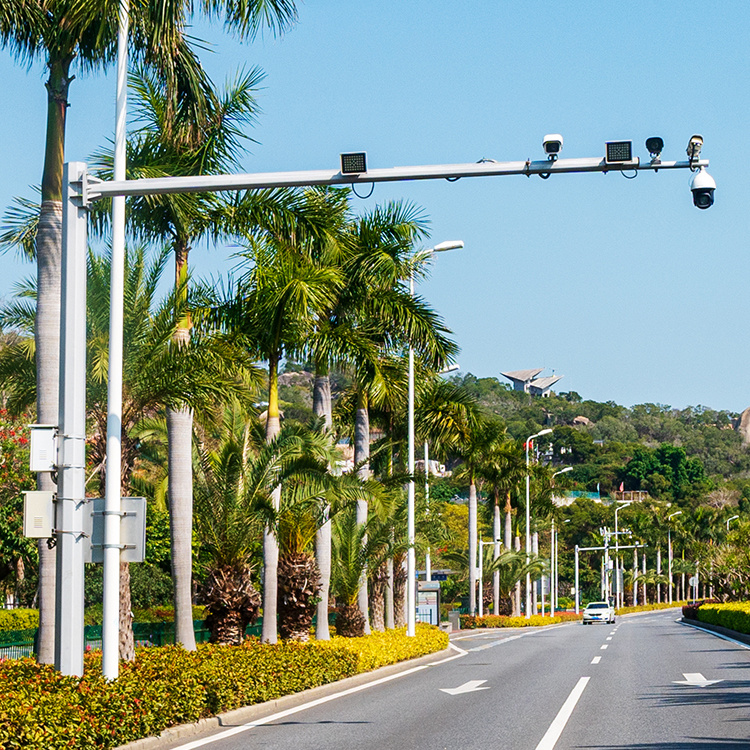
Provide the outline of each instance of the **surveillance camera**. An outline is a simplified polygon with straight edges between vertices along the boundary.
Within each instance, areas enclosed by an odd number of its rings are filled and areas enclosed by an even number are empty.
[[[646,147],[653,161],[658,161],[664,146],[664,140],[660,137],[651,137],[646,140]]]
[[[543,147],[550,160],[554,161],[557,157],[563,146],[563,137],[559,134],[549,134],[544,136],[543,141]]]
[[[688,146],[686,150],[688,157],[691,162],[698,159],[703,145],[703,136],[696,134],[690,138]]]
[[[701,167],[694,175],[691,180],[690,186],[693,196],[693,201],[695,206],[700,209],[706,209],[712,206],[714,202],[714,192],[716,188],[715,180],[711,177],[704,167]]]

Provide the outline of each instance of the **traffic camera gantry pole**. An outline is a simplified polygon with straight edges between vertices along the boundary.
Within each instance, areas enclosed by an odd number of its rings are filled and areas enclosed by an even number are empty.
[[[688,169],[696,173],[691,188],[696,206],[706,209],[713,201],[714,182],[704,170],[710,162],[699,159],[701,139],[694,135],[690,142],[687,161],[661,161],[660,154],[648,146],[652,159],[646,163],[632,157],[632,144],[628,141],[607,143],[605,157],[559,160],[544,141],[548,159],[502,162],[487,160],[465,164],[412,166],[367,170],[365,153],[342,154],[340,170],[303,171],[152,178],[133,180],[100,181],[90,176],[85,162],[67,163],[64,186],[63,251],[72,261],[78,289],[70,288],[61,326],[60,414],[61,446],[58,456],[58,475],[63,478],[64,489],[57,493],[59,512],[55,530],[58,543],[58,584],[56,594],[56,667],[66,675],[83,674],[83,619],[74,610],[82,609],[83,558],[79,547],[83,541],[80,517],[85,498],[85,478],[80,463],[84,435],[80,434],[79,423],[85,424],[85,402],[81,402],[79,391],[84,376],[79,363],[85,360],[85,339],[79,336],[81,313],[85,317],[85,269],[86,233],[80,222],[91,202],[107,197],[203,192],[237,191],[253,189],[367,184],[372,183],[510,175],[538,175],[545,178],[555,174],[620,171],[648,171]],[[116,548],[119,541],[106,535],[104,548]],[[108,453],[117,453],[118,441],[108,439]],[[117,644],[105,643],[102,647],[109,652]],[[76,428],[69,430],[65,427],[73,422]]]

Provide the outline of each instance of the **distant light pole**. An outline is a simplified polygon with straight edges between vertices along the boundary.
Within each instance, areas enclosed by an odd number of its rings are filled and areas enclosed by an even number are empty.
[[[550,616],[554,616],[555,611],[557,604],[557,543],[555,527],[555,520],[554,515],[552,517],[550,543],[551,541],[550,558]],[[555,476],[572,471],[573,467],[566,467],[552,474],[551,481]],[[569,522],[570,518],[563,522],[565,523]]]
[[[726,524],[727,532],[729,531],[729,526],[731,521],[739,518],[739,515],[733,515],[727,520]]]
[[[668,516],[668,572],[669,583],[668,602],[671,604],[673,600],[673,592],[672,594],[673,584],[672,571],[673,553],[671,539],[671,526],[669,521],[674,517],[682,514],[682,511],[676,511]]]
[[[408,489],[408,512],[407,527],[408,542],[407,565],[407,636],[414,637],[416,633],[416,576],[415,537],[415,491],[414,474],[415,452],[414,421],[414,348],[410,343],[408,357],[408,472],[409,476]],[[425,258],[435,253],[463,248],[463,241],[446,241],[424,251],[421,256]],[[409,276],[410,286],[410,295],[414,297],[414,272]]]
[[[619,580],[619,572],[620,568],[619,551],[618,520],[618,511],[632,504],[633,501],[631,500],[615,508],[615,575],[617,587],[616,598],[617,606],[621,606],[620,603],[622,597],[622,593]]]
[[[526,470],[526,537],[525,542],[527,573],[526,574],[526,596],[525,619],[531,618],[531,579],[528,567],[530,563],[531,548],[530,529],[530,489],[529,448],[530,444],[534,439],[553,432],[553,430],[548,428],[528,437],[525,448]]]

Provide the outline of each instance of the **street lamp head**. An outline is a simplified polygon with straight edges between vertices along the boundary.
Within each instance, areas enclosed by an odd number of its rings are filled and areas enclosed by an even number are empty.
[[[464,246],[464,242],[460,240],[453,241],[445,241],[438,244],[433,247],[430,251],[432,253],[443,252],[456,249],[462,249]]]
[[[458,371],[460,370],[460,366],[458,363],[454,363],[439,371],[438,371],[437,375],[443,375]]]
[[[553,431],[550,427],[539,432],[530,439],[532,439],[538,437],[540,437],[544,435],[551,434]]]
[[[682,511],[676,511],[668,516],[668,520],[678,515],[682,515]]]

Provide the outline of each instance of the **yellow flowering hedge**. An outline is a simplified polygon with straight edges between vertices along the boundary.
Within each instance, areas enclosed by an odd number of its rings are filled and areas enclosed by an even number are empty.
[[[529,618],[497,615],[486,615],[481,617],[468,615],[461,615],[460,620],[462,629],[491,628],[507,628],[536,627],[572,621],[580,620],[582,616],[569,613],[560,613],[553,617],[537,615],[533,615]]]
[[[622,615],[632,613],[667,609],[681,607],[688,603],[684,601],[675,601],[672,603],[666,603],[666,602],[632,606],[621,607],[616,610],[616,615]]]
[[[261,644],[256,638],[236,647],[202,644],[193,653],[176,646],[138,650],[134,662],[121,664],[119,679],[107,683],[101,675],[101,654],[96,651],[85,656],[84,678],[63,677],[50,666],[37,664],[33,659],[0,660],[0,750],[76,748],[83,750],[97,750],[115,747],[146,736],[155,735],[170,726],[190,722],[228,710],[265,701],[335,681],[377,667],[446,648],[448,636],[431,626],[418,626],[416,638],[408,639],[403,630],[356,639],[335,638],[329,642]]]
[[[722,626],[743,634],[750,634],[750,602],[736,602],[723,604],[715,603],[704,603],[697,609],[697,620],[707,623]]]
[[[407,637],[405,628],[397,629],[358,638],[333,637],[330,641],[320,643],[334,649],[343,649],[357,656],[358,662],[357,673],[367,672],[378,668],[439,651],[448,647],[449,635],[433,626],[421,624],[416,624],[416,638]]]

